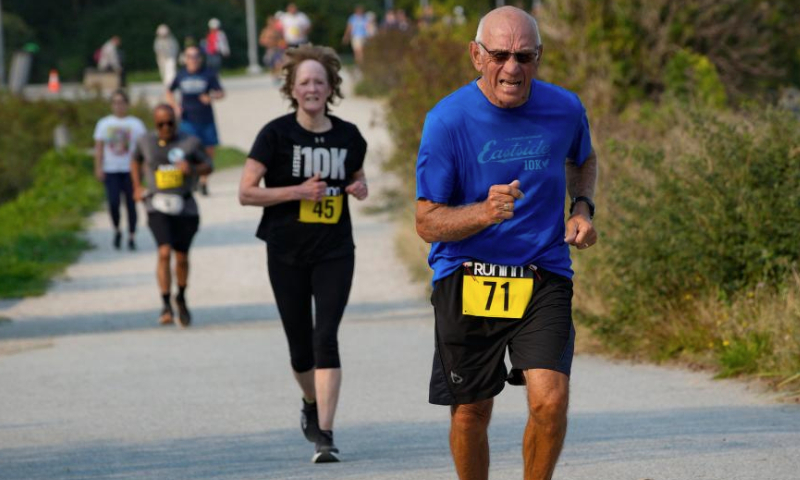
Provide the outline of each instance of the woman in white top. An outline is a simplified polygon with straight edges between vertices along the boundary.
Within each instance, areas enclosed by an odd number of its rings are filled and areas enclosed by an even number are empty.
[[[104,182],[113,226],[115,231],[113,245],[117,250],[121,247],[122,235],[120,229],[120,210],[121,196],[125,196],[128,224],[128,249],[135,250],[135,234],[137,222],[136,206],[133,196],[130,174],[131,155],[138,138],[146,132],[143,122],[136,117],[128,115],[129,100],[124,90],[116,90],[111,98],[112,114],[101,119],[97,124],[93,135],[95,142],[95,174],[98,180]]]

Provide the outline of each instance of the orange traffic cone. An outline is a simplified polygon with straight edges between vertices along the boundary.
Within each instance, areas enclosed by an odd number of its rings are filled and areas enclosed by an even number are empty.
[[[51,92],[56,93],[60,91],[60,83],[58,73],[56,69],[52,69],[49,74],[48,86],[48,90]]]

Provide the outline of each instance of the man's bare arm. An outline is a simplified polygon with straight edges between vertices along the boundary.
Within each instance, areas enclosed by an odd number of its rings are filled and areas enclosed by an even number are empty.
[[[571,159],[566,162],[566,182],[569,195],[573,197],[585,196],[589,198],[594,198],[596,181],[598,172],[597,158],[593,149],[589,155],[581,166],[577,166]],[[588,208],[585,204],[586,210],[588,217]]]
[[[596,154],[593,150],[581,166],[577,166],[573,161],[568,160],[566,164],[566,178],[568,193],[572,198],[583,196],[590,198],[594,196],[598,169]],[[589,205],[584,202],[578,202],[566,224],[565,242],[580,249],[588,248],[597,242],[597,233],[592,224]]]
[[[459,241],[469,237],[492,225],[496,224],[513,217],[514,201],[523,198],[525,194],[519,189],[519,180],[514,180],[511,184],[503,185],[494,185],[490,187],[487,199],[481,202],[460,206],[451,206],[422,199],[417,200],[416,221],[417,234],[428,243],[441,242]]]

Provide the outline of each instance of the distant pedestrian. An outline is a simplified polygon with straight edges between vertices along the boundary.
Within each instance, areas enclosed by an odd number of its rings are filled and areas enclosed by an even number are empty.
[[[230,54],[230,49],[227,37],[225,33],[221,28],[221,22],[216,18],[211,18],[208,23],[209,30],[205,38],[204,46],[206,58],[206,67],[215,71],[220,72],[222,65],[222,59],[227,58]]]
[[[167,101],[175,110],[181,118],[180,130],[185,133],[199,137],[209,157],[213,159],[215,147],[219,142],[213,111],[212,102],[224,98],[224,93],[216,71],[203,67],[201,52],[198,47],[188,47],[184,53],[186,67],[179,72],[173,82],[168,88],[166,95]],[[208,194],[208,181],[207,174],[201,174],[199,185],[200,192],[204,195]],[[181,101],[179,106],[174,95],[173,91],[179,91],[181,95]]]
[[[288,48],[295,47],[308,43],[308,34],[311,28],[311,22],[305,13],[299,11],[297,7],[294,3],[287,4],[287,9],[285,13],[276,14],[282,25],[284,39]]]
[[[119,73],[122,71],[122,64],[120,54],[118,49],[121,43],[121,38],[116,35],[112,37],[102,45],[97,54],[97,68],[101,71],[113,71]]]
[[[266,20],[265,25],[261,31],[259,37],[259,43],[265,50],[263,61],[264,66],[269,69],[272,74],[278,76],[281,67],[286,44],[283,38],[282,25],[279,19],[274,16],[269,16]]]
[[[137,222],[137,215],[130,174],[131,158],[137,139],[146,133],[146,129],[141,120],[128,114],[129,100],[127,94],[122,90],[116,90],[111,98],[112,114],[104,117],[96,124],[93,137],[95,141],[95,177],[104,183],[109,210],[114,230],[113,245],[115,249],[121,249],[122,234],[120,228],[120,215],[121,197],[125,197],[128,225],[128,247],[131,251],[136,249],[135,237]]]
[[[158,323],[164,325],[174,323],[185,328],[192,322],[186,299],[189,269],[189,249],[199,226],[199,211],[197,203],[192,195],[193,185],[198,174],[207,176],[213,169],[213,165],[198,138],[178,132],[175,112],[169,105],[161,104],[154,109],[155,130],[139,138],[133,156],[131,174],[135,199],[145,203],[148,216],[148,224],[158,245],[157,280],[163,304]],[[172,277],[171,258],[174,251],[175,257],[175,274],[178,291],[175,301],[179,316],[174,317],[171,301]]]
[[[97,64],[97,69],[104,72],[115,72],[118,76],[120,87],[125,85],[125,71],[123,66],[122,55],[119,48],[121,44],[121,38],[115,35],[107,41],[96,51],[95,56]]]
[[[357,65],[361,65],[363,61],[364,46],[369,35],[368,26],[368,19],[364,12],[364,8],[360,5],[355,7],[354,12],[348,19],[346,28],[342,40],[343,44],[349,41],[353,51],[355,60]]]
[[[167,25],[161,23],[156,30],[156,37],[154,43],[154,50],[159,71],[163,84],[167,87],[172,84],[177,72],[177,59],[180,49],[179,44]]]

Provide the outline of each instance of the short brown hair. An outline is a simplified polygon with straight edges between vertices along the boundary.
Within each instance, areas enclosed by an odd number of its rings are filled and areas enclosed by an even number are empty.
[[[320,63],[326,71],[327,79],[332,90],[332,95],[327,99],[326,114],[328,110],[328,104],[333,105],[335,97],[344,98],[340,90],[342,79],[339,73],[341,66],[341,62],[337,54],[332,48],[324,46],[315,46],[308,44],[286,50],[287,60],[283,67],[284,79],[284,84],[281,89],[282,94],[291,101],[292,107],[295,111],[298,107],[298,101],[292,97],[292,92],[293,86],[296,76],[296,70],[301,63],[307,60],[314,60]]]

